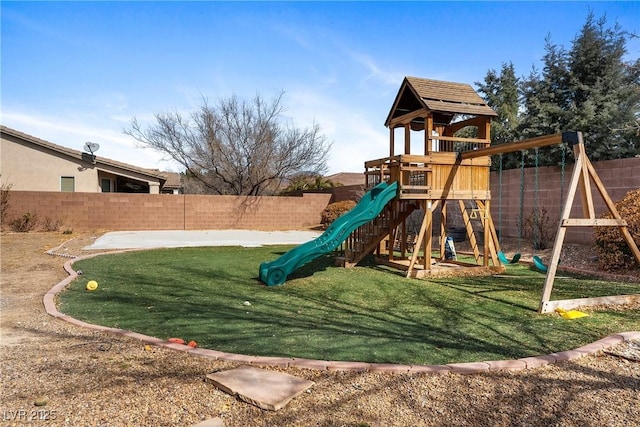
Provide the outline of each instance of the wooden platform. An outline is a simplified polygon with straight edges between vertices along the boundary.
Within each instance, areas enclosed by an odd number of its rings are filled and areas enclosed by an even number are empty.
[[[458,277],[487,276],[504,273],[506,269],[504,266],[485,266],[455,261],[443,261],[433,260],[430,269],[425,268],[424,261],[414,264],[413,268],[408,277],[417,279],[429,277]],[[374,259],[378,264],[385,265],[403,271],[409,271],[410,259],[405,259],[389,260],[387,257],[379,256]]]

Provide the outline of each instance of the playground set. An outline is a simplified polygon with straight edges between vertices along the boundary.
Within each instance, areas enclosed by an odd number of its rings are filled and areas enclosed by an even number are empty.
[[[553,145],[566,144],[572,148],[575,162],[548,266],[538,258],[533,261],[547,273],[538,311],[542,313],[598,304],[619,304],[640,298],[638,294],[550,301],[551,294],[567,229],[573,227],[617,227],[640,265],[640,251],[628,230],[626,221],[621,217],[586,154],[581,132],[572,131],[492,146],[490,134],[491,119],[497,115],[469,84],[405,77],[385,122],[390,131],[389,157],[365,161],[366,184],[370,190],[353,209],[334,221],[321,236],[289,251],[274,261],[261,263],[259,278],[269,286],[284,284],[289,274],[313,259],[342,247],[344,252],[338,257],[339,264],[347,268],[355,266],[369,254],[374,253],[378,262],[406,272],[407,278],[421,278],[447,271],[450,265],[474,270],[474,274],[503,273],[507,264],[518,262],[519,253],[510,259],[501,251],[498,235],[491,214],[490,168],[492,155],[530,150]],[[464,221],[464,227],[476,264],[447,259],[447,209],[458,209]],[[411,252],[409,248],[407,220],[415,210],[421,210],[424,215]],[[611,215],[611,219],[596,218],[593,201],[592,181]],[[583,217],[571,219],[570,214],[578,188],[580,192]],[[421,154],[412,153],[412,133],[424,133],[419,141]],[[434,217],[439,219],[439,250],[432,251],[434,240]],[[403,128],[403,154],[396,154],[396,131]],[[468,127],[476,128],[475,138],[457,136],[458,131]],[[483,233],[476,233],[471,219],[478,219]],[[483,237],[482,245],[478,241],[476,235]]]

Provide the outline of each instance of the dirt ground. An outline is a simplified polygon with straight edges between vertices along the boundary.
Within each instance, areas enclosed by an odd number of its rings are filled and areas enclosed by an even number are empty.
[[[207,374],[237,365],[158,348],[146,351],[142,343],[128,338],[85,330],[49,316],[44,312],[42,296],[67,275],[61,267],[69,258],[47,255],[47,251],[67,242],[55,252],[62,255],[83,255],[81,248],[91,243],[98,235],[87,234],[70,236],[57,233],[1,233],[0,237],[1,263],[0,333],[1,380],[0,395],[1,425],[104,426],[189,426],[219,416],[227,426],[532,426],[621,426],[640,425],[640,362],[602,352],[573,361],[524,371],[463,375],[390,374],[318,371],[299,369],[281,369],[286,372],[315,382],[314,386],[278,412],[265,411],[221,392],[204,379]],[[575,259],[566,253],[567,264],[593,266],[593,254],[590,248],[569,248]],[[629,274],[627,280],[637,280],[637,275]]]

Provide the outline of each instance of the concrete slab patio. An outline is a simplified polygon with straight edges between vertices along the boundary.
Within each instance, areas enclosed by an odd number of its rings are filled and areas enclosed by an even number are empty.
[[[129,231],[109,232],[96,239],[93,244],[82,249],[87,250],[103,250],[161,248],[180,247],[220,246],[232,246],[255,247],[266,245],[298,245],[314,239],[322,233],[309,230],[295,231],[264,231],[242,230],[161,230],[159,231]]]

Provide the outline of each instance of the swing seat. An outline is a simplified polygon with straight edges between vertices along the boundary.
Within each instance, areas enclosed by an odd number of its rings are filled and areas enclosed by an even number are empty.
[[[518,263],[521,257],[521,254],[519,253],[514,254],[513,258],[510,261],[503,252],[502,251],[498,252],[498,257],[502,264],[514,264]]]
[[[546,273],[548,271],[548,267],[542,262],[541,258],[537,256],[533,256],[533,261],[536,268],[541,271]]]
[[[548,269],[548,268],[542,261],[538,256],[533,256],[533,261],[536,268],[541,271],[546,273]],[[559,259],[558,264],[559,265],[561,261]]]

